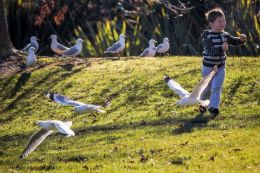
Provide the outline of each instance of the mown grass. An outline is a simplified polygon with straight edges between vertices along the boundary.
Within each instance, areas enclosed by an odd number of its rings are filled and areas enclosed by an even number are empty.
[[[210,119],[208,113],[202,117],[194,107],[177,107],[173,105],[178,98],[166,85],[163,80],[163,75],[168,74],[189,91],[201,79],[201,59],[197,57],[131,58],[124,58],[114,61],[107,59],[92,59],[84,61],[74,62],[68,59],[63,60],[41,57],[36,67],[28,69],[13,76],[5,77],[0,80],[0,168],[1,172],[84,172],[206,172],[246,172],[251,173],[260,171],[260,108],[259,104],[260,98],[260,62],[258,58],[229,58],[227,66],[227,73],[222,96],[221,115],[214,120]],[[49,120],[47,119],[69,120],[73,121],[72,129],[76,132],[76,137],[66,138],[55,134],[50,136],[31,154],[26,158],[19,161],[18,158],[25,146],[31,134],[39,128],[33,124],[38,120]],[[102,104],[107,98],[112,97],[112,105],[106,109],[107,113],[94,116],[87,114],[75,114],[72,108],[59,105],[43,97],[47,91],[57,92],[79,101],[95,104]]]

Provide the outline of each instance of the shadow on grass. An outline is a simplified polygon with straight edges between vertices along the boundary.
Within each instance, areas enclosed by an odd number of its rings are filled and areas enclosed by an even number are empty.
[[[178,134],[189,133],[193,131],[193,129],[197,127],[202,128],[207,126],[208,122],[215,119],[216,117],[209,115],[211,116],[203,116],[203,114],[198,114],[196,117],[185,121],[182,123],[181,123],[179,128],[173,130],[173,134],[177,134],[178,136]]]
[[[237,91],[242,84],[243,80],[243,78],[239,77],[239,78],[234,80],[228,88],[230,88],[230,90],[228,94],[226,95],[233,96],[229,99],[233,99],[232,98],[237,92]]]
[[[10,95],[5,97],[3,100],[7,99],[8,98],[13,98],[16,94],[26,83],[29,79],[31,75],[31,73],[29,72],[23,72],[19,78],[15,86],[10,93]]]
[[[77,131],[77,134],[85,134],[90,133],[94,131],[102,131],[107,132],[119,130],[130,129],[135,129],[139,127],[153,126],[170,125],[175,125],[177,124],[185,121],[185,119],[176,118],[172,117],[167,117],[163,118],[151,121],[147,121],[143,120],[138,122],[122,123],[117,123],[102,125],[97,125],[88,127]]]
[[[85,67],[81,67],[73,71],[57,76],[58,73],[63,70],[59,69],[58,69],[54,71],[50,72],[44,77],[29,88],[25,90],[10,103],[2,110],[1,110],[0,114],[2,114],[10,110],[11,109],[15,108],[16,104],[22,99],[30,96],[31,93],[35,92],[34,89],[36,87],[44,83],[46,82],[44,81],[48,81],[48,88],[49,89],[41,91],[36,95],[40,95],[31,101],[34,102],[36,101],[45,94],[47,90],[50,89],[56,84],[61,81],[66,80],[66,78],[67,78],[75,74],[80,72]],[[0,119],[0,124],[3,124],[11,121],[16,117],[14,116],[19,115],[20,109],[18,109],[13,113],[9,115],[9,116],[4,119]],[[55,76],[56,74],[56,77],[51,80],[50,80],[52,76]],[[23,107],[20,108],[23,109]]]
[[[121,123],[102,125],[91,126],[77,131],[77,135],[88,133],[95,131],[103,131],[107,132],[119,130],[130,129],[135,129],[139,127],[152,126],[173,125],[181,124],[179,128],[173,130],[173,134],[178,135],[185,133],[190,133],[194,130],[193,129],[197,127],[202,128],[207,126],[208,122],[215,119],[215,117],[211,116],[204,116],[200,114],[195,117],[196,118],[188,119],[184,119],[169,117],[159,119],[151,121],[147,121],[143,120],[139,122],[125,123]]]

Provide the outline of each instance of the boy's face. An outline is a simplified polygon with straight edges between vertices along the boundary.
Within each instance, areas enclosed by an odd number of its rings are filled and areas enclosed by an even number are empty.
[[[224,30],[226,26],[226,23],[225,16],[220,16],[219,18],[218,16],[214,22],[209,22],[210,27],[211,27],[213,32],[220,32]]]

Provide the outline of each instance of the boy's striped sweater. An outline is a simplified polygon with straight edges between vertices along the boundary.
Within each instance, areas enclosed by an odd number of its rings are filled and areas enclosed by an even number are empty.
[[[202,35],[203,55],[203,65],[209,67],[214,67],[214,65],[218,65],[218,67],[224,66],[225,65],[226,57],[226,53],[223,49],[222,46],[225,41],[226,41],[228,44],[236,46],[241,44],[245,42],[241,42],[239,37],[235,37],[226,32],[221,32],[217,33],[215,32],[211,32],[210,30],[206,30],[202,33],[201,37]]]

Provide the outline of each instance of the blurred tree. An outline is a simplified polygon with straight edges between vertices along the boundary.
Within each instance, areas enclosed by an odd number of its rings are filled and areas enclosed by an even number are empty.
[[[0,0],[0,59],[4,59],[3,58],[8,56],[14,52],[13,50],[13,46],[10,40],[8,29],[8,25],[5,16],[5,7],[4,0]]]
[[[260,1],[240,0],[242,1],[230,0],[226,1],[212,0],[202,0],[198,1],[188,0],[109,0],[61,0],[57,1],[53,0],[39,0],[35,1],[29,0],[13,0],[11,1],[4,1],[8,11],[7,16],[10,38],[14,46],[18,49],[22,48],[28,43],[30,36],[35,35],[40,39],[40,48],[37,55],[52,55],[53,53],[49,47],[50,40],[48,39],[51,34],[57,34],[60,42],[68,46],[72,45],[76,38],[80,37],[85,40],[82,53],[85,57],[94,56],[104,56],[103,51],[106,47],[118,39],[118,34],[122,32],[128,35],[127,43],[127,47],[124,52],[126,56],[139,54],[145,47],[149,39],[153,38],[160,42],[165,37],[169,37],[171,47],[169,53],[172,55],[200,55],[202,50],[200,35],[207,25],[204,14],[208,10],[217,6],[223,8],[226,14],[227,20],[227,31],[234,35],[238,35],[243,32],[248,36],[248,40],[245,46],[230,48],[229,52],[231,55],[250,56],[255,56],[259,55],[260,35],[259,22],[260,16],[259,7]],[[6,28],[6,25],[1,25],[2,28]],[[1,28],[0,33],[4,33]],[[3,36],[8,36],[8,34],[3,34]],[[7,41],[0,43],[9,43]],[[1,16],[4,17],[4,12]]]

